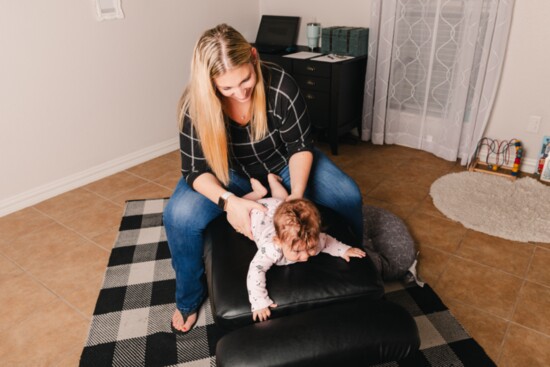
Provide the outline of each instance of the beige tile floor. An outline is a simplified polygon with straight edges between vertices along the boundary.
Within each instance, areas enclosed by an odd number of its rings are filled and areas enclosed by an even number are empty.
[[[374,146],[368,143],[340,145],[340,154],[331,158],[359,183],[366,203],[391,210],[405,220],[420,250],[419,270],[421,275],[436,291],[469,333],[474,336],[499,366],[550,366],[550,244],[522,243],[504,240],[467,229],[460,224],[447,219],[434,207],[429,195],[430,184],[445,173],[463,170],[460,166],[424,152],[397,146]],[[0,218],[0,364],[4,366],[77,366],[110,251],[116,238],[117,230],[126,200],[169,197],[179,177],[179,152],[173,152],[140,165],[9,215]],[[328,147],[320,143],[320,149],[328,151]]]

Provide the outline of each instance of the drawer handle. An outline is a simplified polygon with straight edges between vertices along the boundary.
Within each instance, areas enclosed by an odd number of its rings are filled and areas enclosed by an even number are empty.
[[[315,66],[309,65],[307,67],[306,65],[306,70],[313,72],[316,70]]]
[[[314,86],[316,85],[315,81],[311,80],[307,80],[306,83],[306,84],[310,86]]]
[[[307,93],[305,97],[307,98],[305,99],[311,100],[315,100],[315,96],[311,94]]]

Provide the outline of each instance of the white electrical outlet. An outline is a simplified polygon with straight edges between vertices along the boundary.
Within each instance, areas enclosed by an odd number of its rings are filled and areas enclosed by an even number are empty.
[[[538,133],[540,127],[541,121],[541,116],[537,116],[533,115],[529,117],[529,121],[527,126],[526,131],[532,133]]]
[[[98,20],[104,20],[123,19],[124,17],[121,6],[121,0],[96,0],[96,7]]]

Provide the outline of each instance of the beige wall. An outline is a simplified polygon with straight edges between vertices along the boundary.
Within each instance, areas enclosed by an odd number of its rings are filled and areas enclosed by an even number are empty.
[[[232,24],[251,40],[255,39],[260,14],[297,15],[303,17],[299,43],[306,44],[305,23],[315,20],[324,26],[339,25],[369,26],[370,21],[370,0],[342,0],[336,3],[312,0],[204,0],[199,2],[175,0],[121,0],[126,19],[100,22],[95,20],[94,0],[26,0],[16,1],[0,0],[0,179],[0,216],[69,190],[177,148],[177,133],[175,119],[175,104],[187,79],[192,46],[201,31],[222,21]],[[502,80],[486,136],[505,140],[515,137],[524,141],[526,149],[526,162],[534,164],[543,134],[550,134],[550,106],[547,89],[550,84],[550,50],[547,46],[550,30],[546,23],[550,16],[550,0],[517,0]],[[542,115],[542,124],[539,134],[526,133],[525,128],[530,115]]]
[[[516,0],[508,47],[501,82],[496,98],[493,112],[488,124],[485,136],[495,139],[508,140],[514,138],[522,140],[525,149],[522,170],[531,173],[535,168],[543,135],[550,135],[550,65],[550,27],[548,23],[550,16],[550,0]],[[336,2],[323,2],[312,0],[260,0],[260,11],[269,14],[298,15],[302,17],[302,26],[299,43],[304,44],[308,43],[305,34],[305,23],[316,20],[323,26],[341,25],[358,26],[369,26],[370,22],[371,1],[353,0],[344,0]],[[538,133],[531,133],[526,131],[528,120],[531,115],[542,116],[542,123]]]
[[[261,14],[301,16],[301,27],[299,35],[298,44],[307,45],[306,28],[307,23],[312,22],[320,22],[322,27],[326,27],[340,25],[362,27],[368,27],[370,23],[370,0],[350,0],[330,1],[308,0],[259,0]]]
[[[507,140],[514,138],[522,140],[525,150],[525,156],[522,169],[532,173],[535,169],[542,140],[544,135],[550,135],[550,24],[550,0],[516,0],[506,57],[499,90],[485,136],[496,139]],[[542,122],[538,133],[531,133],[526,131],[530,115],[542,116]]]
[[[16,1],[0,0],[0,216],[113,173],[177,148],[177,133],[175,117],[175,106],[188,77],[189,62],[194,42],[202,31],[224,21],[233,25],[249,37],[255,36],[260,15],[257,0],[207,0],[197,1],[165,0],[161,1],[139,0],[121,0],[125,19],[99,22],[95,18],[94,0],[24,0]]]

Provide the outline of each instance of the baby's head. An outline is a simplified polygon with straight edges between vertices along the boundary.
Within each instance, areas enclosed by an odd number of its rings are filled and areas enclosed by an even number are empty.
[[[276,234],[275,241],[282,249],[284,257],[291,261],[307,261],[308,257],[317,255],[317,246],[319,238],[321,222],[321,218],[319,212],[313,203],[306,199],[295,199],[281,203],[277,208],[273,216]]]

